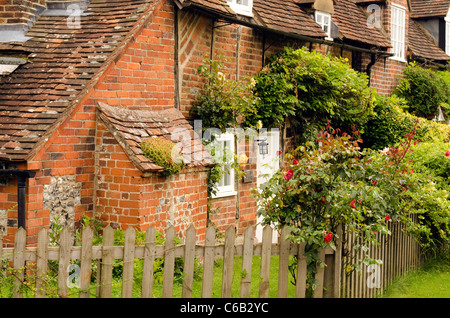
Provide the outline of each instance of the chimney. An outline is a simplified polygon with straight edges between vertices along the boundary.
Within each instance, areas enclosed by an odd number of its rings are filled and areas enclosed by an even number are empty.
[[[0,42],[20,42],[25,41],[28,39],[25,34],[33,24],[37,18],[46,8],[46,0],[0,0]]]

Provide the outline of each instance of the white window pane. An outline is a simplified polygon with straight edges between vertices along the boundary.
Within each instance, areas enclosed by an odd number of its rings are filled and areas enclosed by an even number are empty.
[[[322,15],[321,14],[317,14],[316,17],[316,22],[321,25],[322,25]]]

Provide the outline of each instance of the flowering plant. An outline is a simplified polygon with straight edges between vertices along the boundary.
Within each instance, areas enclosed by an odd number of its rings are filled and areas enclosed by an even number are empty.
[[[396,220],[407,211],[405,202],[402,198],[406,188],[412,186],[409,162],[403,160],[404,154],[408,149],[406,144],[391,150],[384,155],[371,150],[362,151],[358,145],[362,142],[356,129],[352,134],[341,133],[329,125],[319,134],[315,143],[308,142],[286,154],[287,165],[279,170],[269,181],[262,185],[257,195],[260,203],[258,215],[263,217],[263,224],[271,224],[278,228],[290,226],[290,240],[294,242],[306,242],[305,254],[308,264],[310,288],[314,289],[316,284],[314,276],[317,265],[323,266],[318,260],[318,249],[328,245],[335,250],[335,238],[341,238],[337,230],[339,225],[345,226],[346,233],[353,232],[355,236],[361,240],[361,244],[354,247],[367,252],[371,244],[377,244],[376,233],[389,234],[387,225],[392,219]],[[359,263],[364,262],[368,264],[377,262],[366,254],[363,258],[354,260],[351,268],[359,269]]]

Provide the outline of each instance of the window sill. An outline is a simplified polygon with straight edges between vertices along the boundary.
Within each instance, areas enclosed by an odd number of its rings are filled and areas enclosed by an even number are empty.
[[[212,199],[227,197],[233,196],[237,195],[237,192],[235,191],[218,191],[218,193],[217,194],[212,196]]]
[[[230,5],[231,8],[236,14],[245,16],[250,17],[254,17],[253,13],[252,11],[244,10],[238,7],[236,7],[232,5]]]
[[[399,62],[406,63],[408,62],[403,58],[393,57],[389,57],[389,59]]]

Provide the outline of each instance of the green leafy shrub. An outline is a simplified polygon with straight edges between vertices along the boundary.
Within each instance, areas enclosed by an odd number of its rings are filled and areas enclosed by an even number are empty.
[[[438,108],[440,105],[447,109],[446,104],[450,104],[450,85],[445,81],[444,77],[432,70],[423,68],[415,63],[410,63],[407,67],[403,69],[403,77],[400,81],[398,87],[395,89],[394,94],[405,99],[408,105],[408,111],[414,115],[431,119],[437,114]]]
[[[260,119],[265,127],[277,127],[285,122],[287,117],[291,118],[295,126],[301,128],[300,134],[306,133],[307,129],[301,129],[306,125],[310,126],[316,124],[322,128],[328,119],[332,125],[351,132],[351,126],[364,123],[372,112],[374,98],[372,89],[368,87],[368,79],[366,75],[352,70],[345,59],[324,56],[317,52],[310,52],[305,48],[295,50],[291,48],[285,48],[282,52],[269,58],[269,61],[255,77],[256,83],[254,91],[259,98],[257,105],[257,111],[249,116],[249,120],[253,125]]]
[[[205,57],[202,65],[197,69],[198,73],[203,79],[206,85],[197,95],[191,111],[194,116],[202,120],[203,129],[214,128],[220,129],[223,133],[228,128],[236,127],[244,121],[247,116],[255,111],[257,101],[257,97],[253,94],[252,89],[254,84],[254,80],[238,81],[231,79],[222,57],[220,55],[218,61],[214,61]]]
[[[145,156],[151,160],[156,164],[164,168],[164,175],[172,175],[180,172],[185,166],[184,160],[177,146],[169,140],[155,137],[144,140],[141,144],[141,148]]]
[[[448,141],[450,137],[450,126],[433,121],[413,115],[404,110],[408,106],[405,100],[394,95],[387,97],[376,94],[374,113],[364,125],[362,125],[364,143],[363,144],[364,148],[370,148],[376,150],[380,150],[384,148],[393,146],[399,143],[413,128],[416,122],[418,121],[415,135],[417,139],[424,141],[431,141],[435,140]]]

